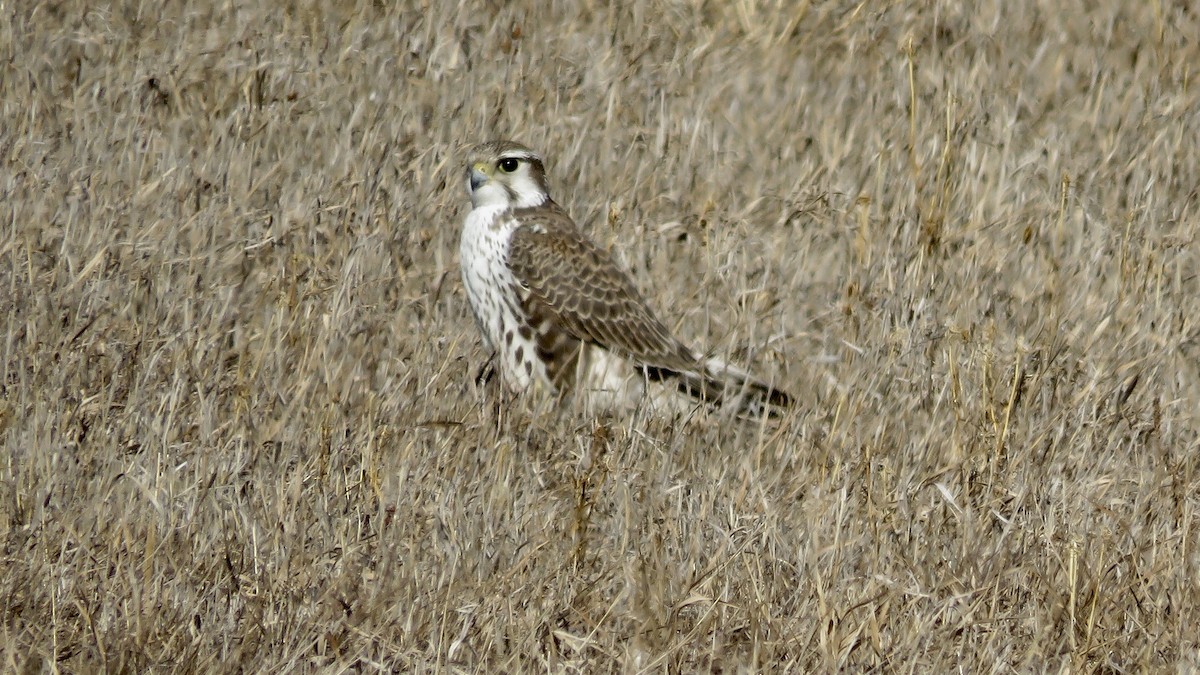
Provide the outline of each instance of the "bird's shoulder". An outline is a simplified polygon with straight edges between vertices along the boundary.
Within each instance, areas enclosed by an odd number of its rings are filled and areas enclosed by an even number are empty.
[[[519,226],[514,229],[510,243],[509,256],[515,264],[530,264],[538,262],[574,260],[578,262],[584,259],[588,262],[605,267],[611,263],[608,254],[585,235],[562,207],[552,201],[537,207],[514,210],[512,214]]]
[[[517,231],[523,237],[531,239],[586,239],[582,234],[568,212],[554,201],[548,201],[540,206],[514,209],[511,213],[511,217],[519,224]]]

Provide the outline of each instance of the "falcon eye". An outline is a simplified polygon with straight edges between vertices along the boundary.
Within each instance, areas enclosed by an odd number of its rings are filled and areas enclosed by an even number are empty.
[[[498,164],[499,168],[506,173],[511,173],[517,170],[519,164],[519,160],[514,158],[502,158]]]

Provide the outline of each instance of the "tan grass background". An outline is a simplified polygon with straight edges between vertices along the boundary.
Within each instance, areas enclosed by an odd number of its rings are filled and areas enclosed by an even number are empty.
[[[1199,14],[1189,1],[779,2],[538,2],[58,3],[0,1],[0,613],[0,670],[55,671],[896,672],[1114,672],[1200,669],[1198,207],[1200,176]],[[684,420],[535,418],[471,379],[485,359],[457,275],[457,237],[467,203],[460,172],[463,147],[495,136],[515,137],[546,152],[556,195],[589,233],[615,253],[682,336],[780,382],[800,398],[795,414],[776,425],[732,425],[701,413]]]

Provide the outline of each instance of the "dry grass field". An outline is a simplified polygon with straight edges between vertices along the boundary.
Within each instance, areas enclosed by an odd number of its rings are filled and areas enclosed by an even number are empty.
[[[596,0],[525,2],[84,3],[0,1],[0,671],[17,672],[1187,672],[1200,665],[1200,14],[1187,0],[818,3],[631,0],[618,10]],[[458,279],[458,234],[468,203],[461,172],[464,148],[493,137],[511,137],[544,151],[556,197],[600,244],[610,248],[681,337],[782,384],[799,402],[782,420],[741,424],[701,410],[685,417],[546,415],[473,379],[487,358]]]

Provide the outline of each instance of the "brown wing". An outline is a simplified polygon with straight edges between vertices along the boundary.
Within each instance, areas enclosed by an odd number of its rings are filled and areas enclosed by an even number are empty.
[[[562,208],[551,202],[539,207],[514,211],[521,225],[513,234],[508,253],[509,265],[516,278],[529,293],[529,299],[539,305],[538,309],[553,316],[562,329],[581,341],[598,345],[631,359],[639,365],[676,370],[690,370],[700,366],[695,358],[652,313],[627,274],[614,263],[609,255],[583,236]]]

